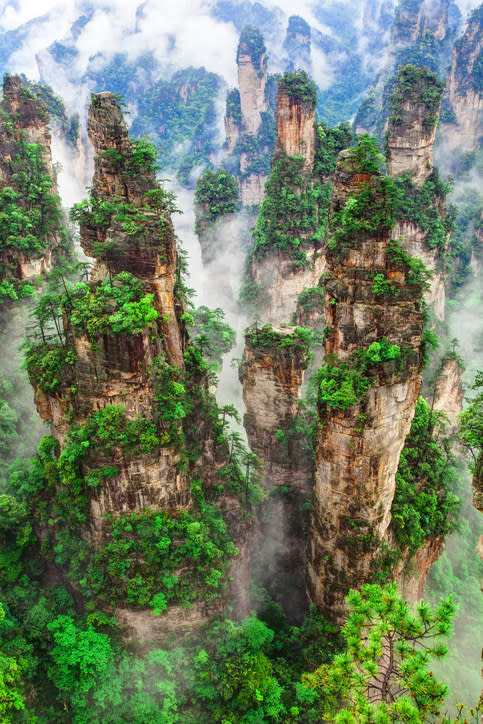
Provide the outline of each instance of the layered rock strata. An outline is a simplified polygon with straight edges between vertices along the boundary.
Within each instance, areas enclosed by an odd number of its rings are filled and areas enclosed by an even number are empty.
[[[276,112],[277,134],[275,146],[275,154],[283,153],[289,157],[300,156],[304,158],[304,170],[311,174],[313,166],[315,151],[315,134],[314,130],[315,114],[315,107],[311,100],[306,100],[298,95],[293,95],[287,87],[281,86],[278,91]]]
[[[333,621],[341,623],[345,610],[344,598],[350,588],[360,586],[370,578],[376,553],[388,530],[398,461],[413,415],[421,384],[421,362],[420,351],[423,317],[420,307],[421,289],[408,283],[408,267],[396,259],[391,250],[391,217],[374,213],[386,207],[384,178],[361,168],[351,152],[342,152],[336,171],[331,205],[332,233],[338,241],[328,250],[325,296],[327,334],[325,347],[328,363],[323,369],[317,438],[314,507],[308,569],[308,591],[310,599]],[[368,221],[357,234],[344,226],[349,206],[354,207],[354,198],[367,204]],[[384,293],[374,285],[374,274],[381,274],[393,284],[393,294]],[[379,218],[372,225],[368,218]],[[378,351],[375,358],[370,350]]]

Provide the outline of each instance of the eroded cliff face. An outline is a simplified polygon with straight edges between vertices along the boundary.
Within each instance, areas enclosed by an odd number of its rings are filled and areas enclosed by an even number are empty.
[[[409,65],[400,70],[396,92],[393,96],[392,113],[389,124],[387,141],[388,157],[387,165],[389,176],[398,177],[408,173],[415,184],[422,185],[427,179],[433,166],[433,147],[442,94],[442,87],[430,72]]]
[[[394,574],[401,594],[408,601],[410,605],[415,605],[425,598],[425,589],[427,580],[431,566],[440,558],[444,551],[444,536],[439,536],[429,540],[413,555],[406,554],[402,558]]]
[[[262,202],[264,189],[268,168],[266,161],[271,155],[273,141],[270,118],[268,90],[267,84],[268,78],[266,50],[262,36],[256,28],[247,25],[241,34],[237,52],[238,88],[229,92],[227,99],[227,107],[225,119],[225,152],[237,157],[239,166],[238,181],[242,205],[246,207],[257,206]]]
[[[448,4],[447,0],[432,0],[430,6],[423,2],[415,2],[397,7],[392,35],[394,43],[409,42],[416,42],[418,38],[422,36],[425,31],[430,31],[436,40],[442,41],[446,38],[448,31]]]
[[[250,448],[257,455],[261,465],[260,482],[267,496],[257,517],[253,549],[253,557],[257,580],[277,601],[281,601],[286,613],[297,621],[305,607],[304,577],[305,565],[305,543],[301,531],[308,525],[307,510],[311,496],[313,461],[309,429],[299,410],[302,383],[309,356],[309,342],[305,331],[292,327],[275,328],[267,325],[260,329],[256,328],[246,334],[244,354],[239,373],[246,410],[244,423]]]
[[[481,61],[483,52],[483,11],[480,6],[471,16],[464,34],[455,44],[453,52],[452,63],[447,75],[446,92],[450,107],[455,115],[455,123],[443,123],[441,131],[449,148],[467,151],[474,151],[478,146],[483,130],[483,97]]]
[[[331,620],[342,622],[345,610],[344,597],[350,588],[360,586],[370,578],[377,551],[388,530],[398,461],[413,415],[421,384],[420,344],[422,332],[421,289],[408,283],[408,266],[392,251],[390,219],[375,209],[384,210],[388,201],[383,177],[360,168],[352,152],[342,152],[335,175],[331,209],[332,245],[329,237],[325,291],[326,324],[328,329],[325,345],[327,363],[322,370],[319,398],[319,422],[317,435],[314,504],[308,568],[308,595]],[[358,204],[367,204],[366,211],[360,206],[359,216],[369,217],[358,233],[345,226],[348,210]],[[392,299],[374,284],[375,273],[381,274],[395,286]]]
[[[295,435],[291,435],[289,428],[298,414],[298,405],[304,372],[307,366],[309,346],[295,327],[274,328],[269,326],[252,330],[246,337],[246,344],[240,372],[246,409],[244,423],[251,449],[263,460],[262,480],[265,489],[270,491],[275,486],[294,486],[300,490],[308,491],[308,474],[311,468],[310,460],[299,451]]]
[[[31,279],[51,269],[53,252],[59,245],[61,240],[58,230],[58,218],[60,214],[60,205],[57,197],[56,178],[52,163],[51,148],[51,138],[48,113],[44,103],[33,96],[20,77],[6,75],[3,82],[2,118],[0,122],[0,182],[2,189],[10,189],[10,197],[3,200],[4,209],[8,216],[12,203],[17,204],[27,214],[21,221],[18,216],[7,222],[7,233],[1,248],[2,277],[15,282]],[[29,212],[37,214],[35,223],[28,218]],[[21,188],[21,183],[22,174],[26,174],[26,180]],[[29,195],[28,205],[22,200]]]
[[[174,292],[176,277],[176,248],[173,228],[164,200],[141,146],[131,143],[121,112],[112,93],[93,94],[89,117],[88,130],[96,155],[90,210],[81,217],[81,244],[86,254],[96,259],[90,284],[71,299],[64,300],[65,355],[70,354],[72,361],[55,391],[47,391],[34,381],[37,406],[42,417],[52,422],[52,433],[64,448],[71,423],[83,424],[98,411],[110,406],[122,406],[127,421],[140,419],[153,421],[160,412],[155,398],[161,394],[162,378],[168,374],[180,378],[183,372],[184,333],[178,319],[181,308]],[[96,536],[100,535],[105,513],[116,515],[146,508],[172,510],[187,506],[191,500],[186,472],[180,470],[178,453],[170,442],[153,447],[148,453],[139,449],[138,453],[126,455],[121,447],[115,447],[110,455],[104,456],[96,451],[84,461],[85,475],[110,465],[118,471],[93,491],[90,501],[91,527]],[[151,322],[139,325],[134,333],[129,329],[116,331],[109,321],[109,308],[116,313],[116,292],[111,289],[116,289],[147,305],[152,301]],[[103,308],[98,324],[81,320],[84,299]],[[128,291],[134,275],[139,280],[137,293]]]
[[[289,157],[300,156],[304,158],[304,169],[310,174],[313,167],[315,151],[315,134],[314,130],[315,110],[313,104],[293,96],[286,89],[280,88],[277,97],[276,121],[277,125],[277,135],[275,147],[275,153],[283,153]]]
[[[400,69],[397,89],[392,98],[392,114],[389,119],[387,140],[388,158],[388,174],[394,177],[410,176],[413,189],[407,192],[415,196],[425,183],[432,178],[433,168],[433,147],[443,91],[441,84],[432,73],[409,65]],[[399,241],[404,250],[412,257],[421,259],[432,275],[425,296],[426,301],[433,311],[436,319],[443,320],[445,309],[445,272],[443,259],[449,238],[449,232],[436,244],[432,241],[433,249],[428,242],[428,228],[421,228],[410,218],[404,217],[397,222],[393,232],[393,238]],[[445,197],[435,194],[429,202],[442,219],[446,216]]]
[[[322,275],[326,268],[326,260],[324,256],[319,245],[307,250],[307,262],[304,269],[296,266],[288,253],[277,249],[272,252],[270,256],[252,259],[252,275],[255,283],[261,287],[262,302],[260,306],[260,318],[265,323],[276,324],[293,321],[294,317],[299,312],[298,301],[301,293],[307,289],[317,287]]]
[[[443,411],[447,418],[446,429],[446,434],[451,437],[456,435],[459,429],[458,416],[462,410],[464,393],[461,380],[463,371],[462,361],[457,355],[449,354],[442,358],[440,366],[436,373],[434,385],[434,395],[432,403],[435,410]]]

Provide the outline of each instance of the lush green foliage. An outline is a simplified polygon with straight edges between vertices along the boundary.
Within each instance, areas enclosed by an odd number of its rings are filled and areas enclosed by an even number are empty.
[[[357,143],[349,149],[347,162],[349,169],[353,172],[363,174],[377,174],[380,170],[384,162],[384,158],[380,151],[374,138],[367,134],[363,134],[356,138]]]
[[[456,470],[454,466],[455,461],[450,449],[450,440],[444,436],[444,422],[440,413],[433,412],[424,398],[419,398],[410,431],[401,454],[396,479],[396,488],[391,510],[392,516],[392,525],[399,545],[414,552],[420,548],[425,541],[440,536],[444,536],[455,530],[461,500],[453,493]]]
[[[53,236],[56,232],[62,241],[66,241],[65,233],[62,229],[59,198],[52,192],[53,182],[46,169],[40,145],[29,143],[23,137],[16,147],[11,159],[3,159],[9,174],[8,181],[0,189],[0,250],[3,260],[1,273],[0,298],[14,300],[34,295],[34,289],[32,285],[20,279],[18,266],[20,254],[28,260],[41,257],[46,249],[53,246]]]
[[[226,116],[232,119],[238,127],[241,123],[242,119],[240,98],[240,94],[238,89],[235,88],[230,90],[227,94],[226,101]]]
[[[426,130],[430,131],[436,124],[438,120],[439,108],[444,88],[444,83],[438,79],[435,73],[412,64],[399,68],[398,80],[395,93],[391,96],[392,110],[391,122],[395,125],[402,123],[402,106],[409,101],[425,107],[425,118],[423,124]]]
[[[267,324],[260,328],[256,327],[252,328],[247,331],[246,338],[250,345],[255,351],[258,350],[261,354],[266,355],[267,349],[286,351],[290,350],[291,353],[306,356],[314,339],[314,330],[298,326],[294,328],[288,328],[287,331],[273,329],[272,324]]]
[[[394,371],[402,370],[403,361],[401,348],[397,345],[389,343],[384,336],[380,341],[375,341],[365,349],[358,350],[351,362],[342,362],[336,358],[328,357],[325,364],[320,368],[317,374],[318,386],[318,397],[320,405],[335,409],[346,410],[363,400],[371,386],[376,383],[379,365]]]
[[[231,350],[235,344],[236,340],[236,332],[224,321],[225,317],[223,310],[220,307],[213,310],[205,306],[202,306],[193,310],[192,323],[188,325],[189,332],[194,346],[198,348],[205,359],[214,369],[220,369],[222,362],[222,356]]]
[[[425,232],[425,244],[431,249],[444,249],[447,243],[448,234],[453,230],[453,220],[451,216],[446,214],[443,202],[451,187],[440,179],[437,169],[435,167],[422,187],[415,187],[408,175],[395,179],[396,197],[394,203],[394,218],[408,221],[421,229]]]
[[[75,286],[74,292],[68,299],[64,296],[63,307],[68,309],[70,300],[70,324],[77,335],[86,334],[93,343],[101,335],[106,332],[113,334],[137,334],[142,332],[146,327],[150,327],[159,315],[153,304],[154,295],[150,293],[146,294],[143,283],[137,278],[128,272],[122,272],[114,277],[108,278],[97,284],[88,284],[80,282]]]
[[[306,685],[316,690],[321,696],[321,713],[323,720],[341,724],[360,724],[402,722],[415,723],[429,721],[431,716],[439,716],[447,687],[437,681],[428,667],[431,661],[444,656],[447,651],[441,640],[449,635],[454,607],[451,601],[442,601],[434,612],[423,600],[413,612],[397,592],[395,583],[383,588],[373,585],[364,585],[361,592],[351,591],[348,596],[349,614],[342,630],[346,643],[346,650],[335,658],[331,664],[321,667],[305,678]]]
[[[264,68],[266,64],[266,59],[262,64],[262,56],[265,54],[266,50],[263,37],[258,29],[251,25],[249,25],[244,27],[240,35],[236,59],[238,65],[241,53],[247,53],[251,58],[254,68],[263,74]]]
[[[304,159],[300,157],[288,157],[283,155],[275,159],[266,187],[266,196],[260,210],[253,236],[255,253],[265,254],[276,248],[289,252],[295,267],[306,265],[306,253],[303,248],[306,244],[311,246],[320,244],[325,232],[331,189],[330,185],[315,181],[309,181],[303,176]]]
[[[335,128],[329,128],[325,123],[318,123],[316,127],[316,145],[314,163],[314,175],[319,176],[322,180],[329,175],[335,170],[338,154],[352,143],[352,134],[351,129],[348,123],[343,123]]]
[[[297,70],[296,71],[284,73],[278,82],[279,92],[285,92],[291,100],[311,106],[310,108],[315,109],[317,102],[317,93],[316,86],[304,70]]]
[[[207,169],[199,178],[196,183],[195,192],[195,199],[198,206],[199,214],[197,216],[196,227],[198,234],[201,228],[200,223],[207,222],[214,222],[220,217],[226,214],[235,212],[237,210],[238,188],[235,177],[222,170],[218,171]]]

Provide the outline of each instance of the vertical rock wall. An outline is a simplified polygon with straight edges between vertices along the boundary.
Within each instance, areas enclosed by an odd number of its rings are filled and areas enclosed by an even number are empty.
[[[228,154],[239,155],[239,172],[238,180],[242,205],[246,207],[257,206],[262,202],[264,187],[267,175],[263,170],[263,158],[271,155],[270,140],[266,125],[269,108],[267,85],[268,79],[266,49],[260,32],[252,26],[247,26],[242,31],[237,51],[238,89],[230,91],[227,104],[227,113],[225,119],[225,132],[226,136],[225,149]]]
[[[96,258],[89,290],[94,293],[102,281],[127,272],[140,279],[145,294],[152,294],[157,318],[151,325],[135,333],[114,333],[108,325],[102,334],[83,332],[70,323],[68,307],[64,311],[66,351],[75,355],[75,362],[55,392],[47,392],[36,384],[36,402],[41,416],[52,422],[52,432],[64,447],[71,423],[83,424],[88,416],[108,405],[123,406],[127,419],[155,420],[155,398],[158,393],[154,380],[156,361],[182,374],[184,342],[182,327],[178,321],[180,309],[174,293],[176,277],[176,250],[174,233],[168,211],[163,205],[151,201],[161,194],[150,166],[130,141],[122,114],[112,93],[93,94],[87,129],[96,154],[91,204],[93,210],[81,226],[81,243],[86,255]],[[116,515],[149,507],[171,511],[189,504],[190,496],[187,473],[180,470],[178,454],[172,444],[155,446],[151,453],[126,456],[119,448],[110,459],[101,459],[98,453],[84,463],[85,474],[104,466],[114,466],[118,472],[92,491],[90,502],[92,531],[99,537],[105,512]],[[133,229],[128,226],[137,218],[138,226]]]
[[[49,117],[45,104],[33,95],[18,76],[5,75],[1,107],[4,113],[0,121],[0,183],[2,187],[15,187],[13,163],[21,157],[21,147],[22,143],[38,145],[46,174],[51,178],[51,187],[47,193],[57,196],[56,176],[53,168],[51,150],[51,136],[49,128]],[[26,240],[25,245],[31,247],[28,251],[7,243],[0,251],[3,270],[2,276],[19,280],[31,279],[51,269],[53,252],[60,245],[60,236],[57,230],[53,229],[42,239],[38,238],[36,247]],[[30,208],[38,204],[41,216],[45,213],[41,208],[41,198],[37,197],[30,200]],[[29,231],[35,236],[39,237],[39,228]],[[21,228],[20,235],[26,236],[29,230]],[[54,201],[60,211],[60,201]]]
[[[433,167],[433,147],[443,91],[442,85],[433,74],[425,70],[409,65],[400,69],[397,89],[392,98],[392,113],[389,119],[387,135],[388,163],[388,174],[394,177],[407,175],[411,178],[415,194],[430,177]],[[399,241],[406,252],[412,257],[421,259],[432,275],[430,286],[425,295],[426,301],[433,311],[436,319],[443,320],[445,311],[445,272],[443,260],[444,248],[430,248],[426,242],[428,232],[418,227],[411,219],[403,218],[397,223],[393,233],[393,238]],[[432,204],[441,216],[445,216],[445,200],[442,196],[433,199]]]
[[[335,367],[358,369],[357,357],[374,344],[396,345],[401,354],[368,364],[364,373],[370,381],[366,392],[356,400],[341,401],[348,388],[336,372],[332,376],[335,381],[327,385],[328,397],[321,397],[317,438],[314,507],[308,571],[308,591],[310,597],[330,619],[340,623],[345,612],[344,597],[350,588],[360,586],[369,579],[376,552],[388,529],[399,456],[409,429],[421,385],[420,366],[420,347],[423,317],[420,310],[421,290],[407,283],[406,269],[391,254],[391,224],[380,215],[381,223],[346,239],[338,233],[338,244],[327,253],[326,300],[326,323],[329,329],[324,349]],[[337,233],[337,223],[344,223],[345,213],[354,198],[370,193],[367,211],[370,218],[388,202],[382,177],[360,169],[349,151],[340,155],[335,177],[331,209],[333,233]],[[383,274],[394,285],[392,294],[378,294],[373,282],[375,273]],[[338,400],[330,395],[336,388],[343,397]]]
[[[453,149],[463,151],[472,151],[478,148],[483,131],[483,99],[482,72],[481,68],[483,49],[483,10],[481,6],[471,14],[464,35],[455,43],[451,65],[447,77],[446,88],[447,98],[451,109],[454,113],[454,123],[444,123],[441,131],[447,145]]]
[[[278,91],[276,116],[277,126],[277,135],[275,147],[275,153],[283,153],[290,157],[301,155],[304,159],[304,167],[307,173],[312,173],[315,151],[315,134],[314,130],[315,110],[313,104],[291,95],[286,89],[282,88]]]

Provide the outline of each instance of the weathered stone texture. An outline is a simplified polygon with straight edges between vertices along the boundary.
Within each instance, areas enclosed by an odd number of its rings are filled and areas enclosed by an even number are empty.
[[[277,136],[275,148],[275,152],[282,152],[289,156],[303,156],[305,160],[305,167],[308,172],[312,171],[315,153],[315,134],[314,130],[315,110],[311,105],[292,98],[286,91],[279,89],[277,100],[276,118],[277,122]]]
[[[41,100],[34,98],[19,76],[5,75],[3,86],[3,99],[0,106],[11,116],[12,122],[11,126],[0,119],[0,185],[10,186],[12,175],[12,170],[9,162],[17,157],[21,140],[31,144],[37,144],[40,148],[45,168],[53,183],[50,193],[57,194],[56,177],[52,162],[51,145],[51,136],[49,126],[49,116],[45,105]],[[53,252],[60,242],[59,234],[54,232],[49,235],[48,245],[39,252],[32,251],[27,254],[10,247],[2,248],[1,259],[3,265],[12,269],[17,279],[31,279],[52,269]]]
[[[329,251],[327,255],[326,304],[326,323],[330,330],[325,345],[325,352],[351,364],[357,350],[366,348],[383,337],[404,349],[405,361],[401,370],[390,360],[370,370],[373,382],[366,396],[357,404],[346,410],[327,407],[321,409],[316,445],[316,463],[314,505],[308,572],[308,591],[310,597],[331,620],[341,623],[345,612],[344,598],[351,587],[360,586],[370,578],[375,554],[388,529],[399,456],[411,423],[420,389],[420,345],[422,330],[422,314],[419,308],[420,290],[406,285],[403,272],[393,265],[387,250],[391,240],[391,229],[381,228],[374,233],[368,233],[349,247],[346,252]],[[349,195],[355,193],[360,186],[372,188],[378,193],[378,176],[351,172],[348,153],[342,153],[334,179],[334,191],[331,204],[332,213],[345,205]],[[380,269],[398,287],[394,298],[376,296],[373,289],[373,274]]]
[[[481,22],[476,19],[469,23],[462,38],[455,44],[451,66],[447,74],[446,91],[449,103],[456,116],[456,124],[445,123],[441,129],[446,143],[450,148],[465,151],[472,151],[478,148],[483,131],[483,94],[481,90],[481,82],[476,74],[482,71],[477,69],[477,62],[481,55],[483,44],[483,27]]]

